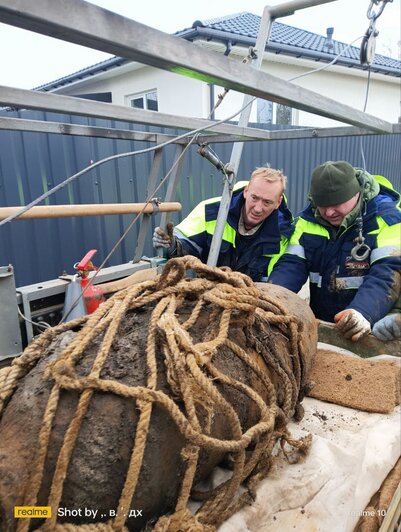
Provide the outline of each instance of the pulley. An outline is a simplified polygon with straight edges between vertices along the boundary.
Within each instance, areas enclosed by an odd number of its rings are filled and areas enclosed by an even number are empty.
[[[379,33],[376,29],[376,21],[382,13],[387,2],[391,2],[394,0],[371,0],[367,13],[367,17],[370,21],[369,26],[364,36],[361,44],[360,53],[360,63],[363,65],[369,65],[373,63],[375,55],[376,39]],[[374,11],[373,8],[374,5],[379,6],[381,4],[376,14]]]
[[[361,45],[360,52],[360,63],[363,65],[370,65],[373,63],[375,55],[376,39],[378,32],[374,30],[372,32],[370,26],[363,38]]]

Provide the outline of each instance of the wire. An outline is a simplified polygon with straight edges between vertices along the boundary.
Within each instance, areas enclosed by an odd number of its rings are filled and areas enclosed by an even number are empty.
[[[41,329],[45,330],[51,328],[51,325],[43,321],[35,322],[31,320],[24,315],[19,308],[18,304],[17,306],[17,309],[18,313],[22,319],[23,319],[27,322]],[[19,292],[17,291],[17,293],[21,293]]]
[[[368,98],[370,87],[371,72],[371,68],[369,64],[368,71],[367,87],[366,89],[365,100],[363,108],[363,112],[365,112],[367,107]],[[363,145],[363,139],[361,135],[360,140],[360,147],[361,155],[363,166],[364,171],[366,172],[366,163]]]
[[[113,254],[120,244],[124,240],[147,206],[151,201],[151,200],[169,177],[175,167],[188,149],[196,139],[196,135],[194,135],[185,147],[181,154],[177,158],[168,172],[153,192],[148,196],[142,209],[134,218],[114,245],[93,275],[90,279],[88,284],[85,288],[72,304],[69,309],[66,309],[59,323],[62,323],[76,306],[85,293],[89,286],[93,284],[94,280],[100,271]]]
[[[326,69],[333,65],[334,65],[338,58],[344,54],[354,43],[363,38],[363,34],[362,36],[360,36],[355,39],[350,43],[337,55],[334,58],[331,62],[327,64],[299,75],[295,76],[291,78],[287,79],[287,81],[293,81],[300,78]]]
[[[103,267],[113,254],[117,248],[125,238],[148,204],[168,178],[176,165],[196,139],[199,133],[223,123],[227,122],[239,114],[256,100],[254,96],[249,102],[229,117],[183,134],[158,145],[148,148],[111,156],[103,159],[94,163],[73,175],[40,196],[16,213],[8,217],[0,222],[0,226],[10,222],[59,190],[69,184],[82,175],[102,164],[115,159],[147,153],[164,147],[184,138],[192,137],[169,171],[150,196],[146,200],[143,208],[130,223],[124,232],[107,255],[90,281],[86,288],[92,284],[98,273]],[[330,63],[297,76],[288,79],[287,81],[293,81],[300,78],[326,69],[333,65],[342,54],[355,42],[362,37],[358,37],[344,48]],[[63,313],[60,323],[64,320],[84,295],[85,290],[82,292],[67,311]],[[18,308],[22,318],[33,324],[42,328],[51,327],[45,322],[41,325],[31,321],[23,315]],[[367,100],[366,95],[365,108]]]
[[[249,102],[230,116],[221,120],[185,133],[174,138],[152,147],[116,155],[105,158],[92,164],[73,175],[46,192],[18,211],[0,222],[0,226],[4,225],[18,217],[29,210],[36,205],[70,183],[89,171],[104,163],[120,158],[137,155],[150,152],[164,147],[184,138],[191,136],[224,123],[239,115],[243,110],[254,102],[257,98],[253,97]],[[287,81],[293,81],[300,78],[328,68],[335,63],[338,58],[355,42],[363,37],[358,37],[344,48],[330,63],[302,74],[288,79]]]
[[[291,78],[287,79],[287,81],[293,81],[300,78],[316,72],[324,70],[335,64],[338,58],[346,52],[353,44],[365,36],[360,36],[355,39],[344,48],[331,62],[326,65]],[[363,112],[365,112],[367,107],[368,98],[370,86],[371,72],[371,68],[369,64],[368,71],[368,75],[367,86],[365,96],[365,100],[363,108]],[[366,163],[363,146],[363,139],[361,135],[360,140],[360,148],[364,171],[366,171]]]
[[[86,167],[82,170],[71,176],[34,200],[30,203],[22,208],[14,214],[0,221],[0,226],[1,226],[13,220],[29,210],[33,207],[59,190],[72,182],[82,175],[102,164],[116,159],[131,156],[147,153],[159,149],[192,135],[196,135],[196,134],[224,123],[230,120],[243,111],[246,107],[252,103],[255,98],[253,99],[229,117],[185,133],[158,145],[140,150],[118,154],[105,158]]]

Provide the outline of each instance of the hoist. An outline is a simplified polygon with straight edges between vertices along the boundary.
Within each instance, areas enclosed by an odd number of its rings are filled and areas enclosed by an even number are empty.
[[[385,7],[388,2],[392,2],[394,0],[371,0],[367,13],[367,17],[370,21],[369,26],[364,36],[361,44],[360,53],[360,63],[363,65],[370,65],[374,60],[375,54],[376,38],[379,33],[376,29],[376,21],[381,15]],[[378,10],[376,13],[374,10],[374,6],[378,6]]]

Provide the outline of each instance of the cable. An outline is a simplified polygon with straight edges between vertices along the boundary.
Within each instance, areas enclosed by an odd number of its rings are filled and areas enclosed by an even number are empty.
[[[142,209],[134,218],[114,245],[93,275],[90,279],[88,284],[85,288],[72,304],[63,314],[59,323],[62,323],[75,307],[83,296],[88,287],[93,284],[94,279],[110,258],[118,247],[128,234],[143,212],[148,204],[169,177],[175,167],[196,138],[195,134],[185,147],[181,154],[179,156],[174,162],[171,168],[153,192],[148,196]]]
[[[242,112],[245,108],[253,103],[257,99],[254,96],[247,104],[230,116],[216,122],[188,132],[155,146],[148,148],[111,156],[103,159],[94,163],[73,175],[35,199],[30,203],[22,208],[16,213],[0,221],[0,226],[4,225],[18,217],[45,199],[49,197],[57,191],[69,184],[82,175],[91,170],[104,163],[120,158],[137,155],[150,152],[164,147],[177,141],[192,135],[195,135],[201,132],[227,122]],[[331,62],[323,66],[294,77],[288,79],[287,81],[293,81],[300,78],[328,68],[355,42],[362,37],[358,37],[344,48]]]
[[[22,319],[23,319],[27,322],[41,329],[45,330],[52,327],[51,326],[51,325],[43,321],[35,322],[31,320],[24,315],[19,308],[18,304],[17,307],[17,309],[18,313]],[[19,292],[17,291],[17,293],[21,293]]]
[[[91,170],[104,163],[120,158],[147,153],[164,147],[177,141],[192,135],[196,135],[196,134],[224,123],[230,120],[243,111],[246,107],[252,103],[255,98],[254,98],[240,109],[230,116],[224,119],[188,132],[174,138],[152,147],[125,153],[114,155],[103,159],[92,164],[68,178],[37,198],[27,205],[22,208],[16,213],[0,221],[0,226],[1,226],[13,220],[29,210],[33,207],[59,190],[69,184],[82,175]]]
[[[299,75],[295,76],[291,78],[287,79],[287,81],[293,81],[300,78],[311,74],[317,72],[324,70],[328,68],[334,64],[340,56],[344,54],[355,42],[363,38],[363,36],[359,36],[346,46],[331,62],[316,69],[311,70]]]
[[[369,64],[368,71],[368,76],[366,92],[365,96],[365,100],[363,108],[363,112],[365,112],[367,107],[368,98],[370,87],[371,72],[371,68]],[[366,163],[363,146],[363,139],[361,135],[360,140],[360,147],[361,155],[363,166],[364,171],[366,172]]]
[[[148,148],[111,156],[96,162],[71,176],[42,195],[16,213],[1,221],[0,226],[11,221],[56,192],[87,172],[106,162],[124,157],[133,156],[153,151],[164,147],[177,141],[192,135],[192,139],[188,143],[169,171],[153,192],[147,199],[143,208],[130,223],[127,228],[107,255],[93,277],[92,277],[88,286],[92,284],[97,274],[113,254],[117,248],[125,238],[142,213],[146,206],[151,200],[167,179],[178,162],[190,146],[196,139],[199,133],[206,130],[228,121],[236,116],[255,101],[256,97],[253,97],[247,104],[230,116],[214,123],[196,129],[176,137],[158,145]],[[328,64],[294,77],[288,79],[287,81],[294,81],[294,80],[328,68],[335,63],[340,56],[355,42],[362,37],[358,37],[348,45]],[[60,321],[60,324],[76,305],[85,292],[82,292],[78,298],[63,316]],[[38,327],[45,328],[49,324],[45,324]],[[31,321],[24,317],[21,312],[21,316],[27,321]],[[367,99],[366,97],[365,108]]]

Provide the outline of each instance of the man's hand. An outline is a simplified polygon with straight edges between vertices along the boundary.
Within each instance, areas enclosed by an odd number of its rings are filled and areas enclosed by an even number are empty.
[[[380,320],[374,324],[372,332],[379,340],[384,341],[395,340],[401,338],[401,313],[394,313],[387,315]]]
[[[156,227],[154,231],[152,240],[153,244],[153,247],[156,249],[162,248],[167,249],[172,245],[172,236],[168,235],[164,230],[159,227]]]
[[[358,340],[362,337],[368,334],[371,330],[370,323],[364,317],[361,313],[353,309],[347,309],[340,312],[335,315],[334,319],[336,323],[336,328],[342,333],[345,338],[350,338],[354,342]]]

